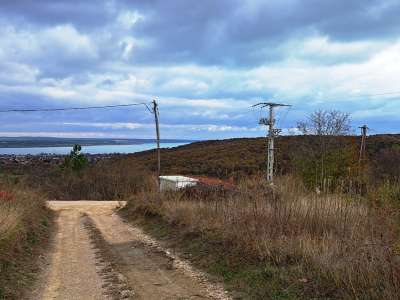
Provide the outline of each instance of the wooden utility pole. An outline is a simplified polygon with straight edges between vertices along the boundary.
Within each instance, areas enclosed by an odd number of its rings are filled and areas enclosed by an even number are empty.
[[[362,129],[361,130],[361,143],[359,157],[359,164],[361,168],[362,161],[366,160],[365,159],[366,153],[366,142],[367,132],[369,128],[368,129],[367,125],[364,125],[358,128]]]
[[[158,186],[160,190],[160,185],[161,165],[161,159],[160,140],[159,120],[159,114],[158,105],[156,101],[157,100],[153,100],[153,106],[152,111],[154,115],[155,119],[156,130],[157,142],[157,176]]]
[[[360,182],[359,183],[359,191],[362,195],[365,192],[366,186],[365,168],[366,152],[366,145],[367,131],[369,128],[368,129],[367,125],[364,125],[358,128],[362,129],[361,130],[361,141],[359,157],[358,168],[358,174]]]
[[[268,136],[267,159],[267,181],[273,184],[274,164],[274,150],[275,152],[274,143],[274,138],[280,133],[280,129],[275,129],[274,126],[275,125],[274,110],[275,107],[290,106],[290,105],[275,103],[268,102],[264,102],[253,105],[253,107],[258,106],[262,108],[267,107],[269,108],[269,118],[261,118],[259,123],[268,126]]]

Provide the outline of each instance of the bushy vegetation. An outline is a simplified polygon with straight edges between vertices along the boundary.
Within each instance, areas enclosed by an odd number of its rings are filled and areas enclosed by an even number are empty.
[[[270,284],[271,278],[258,278],[257,288],[250,288],[247,275],[235,279],[242,282],[236,286],[246,290],[250,298],[273,298],[271,293],[278,289],[285,290],[290,286],[292,297],[311,298],[396,299],[400,293],[399,228],[398,220],[399,214],[397,209],[379,208],[368,205],[359,198],[354,198],[347,195],[318,194],[307,191],[299,180],[289,177],[281,177],[273,189],[264,180],[257,177],[239,182],[237,190],[224,193],[219,192],[205,194],[194,189],[185,191],[164,193],[160,195],[154,189],[130,198],[127,205],[128,214],[160,218],[184,231],[213,239],[217,236],[220,243],[224,244],[223,251],[229,259],[225,262],[232,271],[238,263],[245,270],[245,261],[252,262],[259,267],[255,271],[261,271],[270,268],[278,268],[281,284],[272,291]],[[239,253],[232,258],[231,253]]]
[[[44,197],[36,192],[22,188],[21,186],[9,182],[5,179],[1,179],[0,182],[0,299],[22,299],[22,294],[25,288],[29,286],[32,282],[32,273],[36,266],[35,263],[38,252],[38,246],[44,246],[42,242],[48,238],[50,214],[46,207]]]
[[[112,162],[99,162],[95,165],[87,166],[78,172],[67,169],[52,168],[54,169],[44,170],[41,177],[28,176],[26,179],[27,184],[33,186],[39,186],[49,199],[58,200],[114,200],[123,199],[128,196],[136,193],[148,184],[150,180],[156,181],[156,178],[151,176],[149,172],[143,169],[135,167],[121,160],[117,160]]]

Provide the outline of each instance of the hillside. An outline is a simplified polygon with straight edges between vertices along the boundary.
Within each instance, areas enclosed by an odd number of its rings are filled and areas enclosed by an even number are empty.
[[[367,141],[367,160],[359,164],[359,138],[352,136],[327,138],[323,143],[317,136],[286,136],[278,138],[276,142],[276,175],[293,175],[299,177],[310,189],[321,188],[333,190],[339,187],[351,192],[364,190],[366,185],[374,189],[389,180],[395,187],[400,174],[400,135],[378,135],[369,137]],[[57,166],[62,162],[62,158],[55,164],[32,160],[27,164],[14,163],[2,170],[25,179],[30,186],[39,187],[53,199],[84,199],[103,200],[119,198],[141,189],[145,173],[155,175],[157,165],[155,149],[127,155],[117,155],[94,161],[77,176],[64,172]],[[242,138],[238,139],[219,140],[198,142],[178,147],[161,149],[161,174],[166,175],[199,175],[239,181],[250,175],[256,175],[265,170],[266,160],[266,138]]]
[[[191,143],[191,144],[169,149],[162,149],[162,174],[174,174],[174,173],[215,176],[222,178],[244,174],[254,174],[265,168],[266,160],[266,138],[238,138],[237,139],[217,140]],[[319,152],[319,138],[315,136],[282,136],[276,140],[276,170],[278,174],[284,174],[294,171],[296,160],[306,160],[311,158]],[[372,167],[380,169],[381,176],[387,171],[392,173],[397,171],[393,170],[393,160],[400,160],[400,135],[374,135],[367,138],[367,156]],[[358,160],[358,154],[360,142],[360,138],[356,136],[329,137],[330,150],[338,150],[339,160],[346,155],[351,155],[351,159],[355,164]],[[155,157],[155,150],[136,153],[128,156],[130,160],[154,170],[156,165]],[[384,170],[387,164],[388,169]]]

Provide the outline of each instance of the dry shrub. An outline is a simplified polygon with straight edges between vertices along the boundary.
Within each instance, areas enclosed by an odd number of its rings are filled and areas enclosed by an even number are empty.
[[[21,295],[22,291],[21,286],[24,286],[26,278],[30,276],[30,268],[33,263],[31,248],[40,244],[42,238],[46,235],[50,216],[45,204],[45,199],[40,195],[33,191],[27,190],[1,180],[0,183],[0,298],[13,299],[18,299]]]
[[[322,195],[306,192],[298,181],[290,177],[279,178],[273,190],[263,179],[253,179],[242,182],[235,193],[227,193],[222,198],[219,190],[214,196],[207,192],[207,197],[202,199],[201,193],[174,192],[162,194],[161,200],[155,193],[148,193],[133,199],[129,205],[140,207],[142,211],[151,211],[151,215],[162,215],[168,222],[182,224],[187,230],[215,234],[228,241],[247,255],[261,261],[268,261],[278,265],[298,264],[305,274],[309,275],[323,285],[327,293],[334,296],[355,298],[394,299],[400,294],[400,264],[395,252],[395,246],[398,240],[397,210],[372,208],[364,205],[361,199],[354,199],[341,195]]]
[[[26,239],[30,232],[36,228],[36,223],[42,221],[43,214],[47,215],[47,211],[45,207],[45,199],[35,192],[31,191],[21,190],[15,186],[14,186],[1,182],[0,185],[0,258],[3,258],[7,253],[7,248],[14,248],[19,245],[22,240]]]
[[[124,161],[118,160],[112,163],[106,162],[99,162],[93,165],[89,166],[78,172],[57,169],[46,175],[40,178],[36,178],[30,175],[27,180],[29,185],[39,186],[48,196],[50,199],[61,200],[105,200],[122,199],[132,194],[138,193],[141,189],[145,188],[150,184],[149,179],[148,172],[139,168],[134,165],[129,165]],[[156,181],[153,177],[150,181]]]

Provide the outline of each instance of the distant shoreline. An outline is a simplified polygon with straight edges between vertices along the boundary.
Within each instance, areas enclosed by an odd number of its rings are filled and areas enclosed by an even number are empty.
[[[105,146],[128,145],[140,145],[147,144],[156,143],[156,139],[109,139],[87,138],[50,138],[28,137],[0,137],[0,148],[6,149],[9,148],[30,148],[67,147],[71,147],[76,144],[78,144],[84,147],[93,146]],[[173,143],[190,143],[195,141],[190,140],[172,139],[162,139],[160,144]]]
[[[86,155],[113,154],[130,154],[145,151],[152,150],[156,148],[156,143],[144,143],[142,144],[138,144],[98,145],[91,145],[82,147],[82,153]],[[0,148],[0,156],[28,156],[37,155],[42,156],[65,155],[69,155],[71,151],[72,147],[65,146],[57,147],[51,146],[53,147],[31,147],[9,148]],[[161,143],[161,148],[169,148],[178,147],[183,145],[190,144],[188,142],[174,143],[165,143]]]

